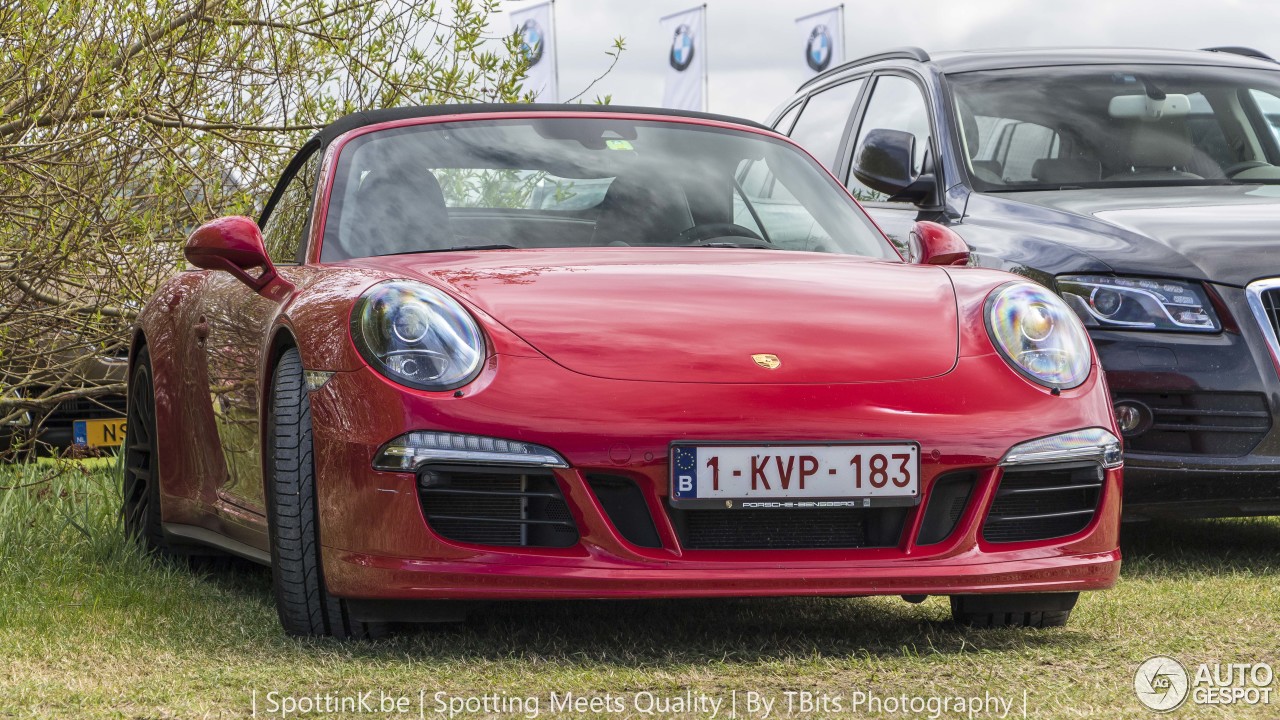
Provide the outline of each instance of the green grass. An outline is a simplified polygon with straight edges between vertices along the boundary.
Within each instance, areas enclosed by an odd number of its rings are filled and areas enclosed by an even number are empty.
[[[719,697],[754,690],[776,699],[775,718],[789,689],[844,695],[845,712],[792,713],[791,717],[863,717],[847,707],[852,690],[882,694],[1002,694],[1027,699],[1029,718],[1151,718],[1130,689],[1134,668],[1151,654],[1171,654],[1185,663],[1267,661],[1280,670],[1280,522],[1271,519],[1161,523],[1126,528],[1124,577],[1115,590],[1083,596],[1067,628],[1049,631],[968,631],[952,626],[944,599],[913,606],[894,598],[712,601],[500,603],[481,606],[465,626],[413,629],[375,644],[301,641],[283,637],[275,619],[267,570],[235,561],[193,568],[144,557],[123,542],[116,513],[119,493],[111,460],[84,465],[39,464],[0,472],[0,489],[0,717],[115,718],[247,718],[255,692],[293,694],[380,692],[428,696],[428,718],[438,690],[462,697],[492,692],[538,696],[545,718],[549,692],[625,695],[646,691],[667,695],[690,689]],[[1267,708],[1182,708],[1172,717],[1280,717],[1280,698]],[[354,717],[418,717],[414,715],[350,714]],[[693,712],[657,716],[706,717]]]

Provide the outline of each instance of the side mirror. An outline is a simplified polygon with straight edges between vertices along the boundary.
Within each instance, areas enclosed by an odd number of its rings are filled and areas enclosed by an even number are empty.
[[[928,199],[933,195],[936,183],[931,172],[915,176],[913,170],[913,161],[915,137],[909,133],[897,130],[878,128],[868,132],[854,158],[852,171],[855,177],[866,186],[890,196],[888,200],[918,202]]]
[[[278,299],[294,287],[279,275],[266,252],[261,231],[252,219],[241,216],[227,216],[203,224],[188,237],[184,251],[185,258],[198,269],[227,271],[255,291],[271,299]]]
[[[915,223],[910,235],[911,261],[921,264],[942,265],[967,265],[970,260],[970,250],[964,240],[955,232],[946,226],[931,221],[920,221]]]

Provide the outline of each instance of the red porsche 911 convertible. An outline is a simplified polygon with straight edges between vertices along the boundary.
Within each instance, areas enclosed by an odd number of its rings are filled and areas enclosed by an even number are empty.
[[[127,532],[158,553],[230,552],[270,565],[281,622],[292,634],[368,637],[392,622],[452,618],[468,600],[744,596],[948,595],[957,621],[981,625],[1061,625],[1082,591],[1106,588],[1117,580],[1122,458],[1108,395],[1088,337],[1074,314],[1052,292],[1016,276],[968,266],[964,245],[940,225],[918,224],[907,264],[832,175],[789,140],[753,123],[710,115],[612,107],[522,105],[413,108],[357,113],[319,132],[290,162],[259,220],[225,217],[198,228],[185,247],[193,268],[169,280],[147,304],[132,338],[124,508]]]

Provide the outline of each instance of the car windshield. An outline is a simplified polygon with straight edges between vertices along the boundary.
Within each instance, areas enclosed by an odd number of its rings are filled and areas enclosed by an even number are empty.
[[[393,254],[486,248],[647,247],[737,247],[850,254],[897,260],[899,256],[845,192],[817,163],[791,145],[758,134],[682,123],[605,118],[537,118],[439,123],[380,130],[355,137],[340,152],[325,226],[322,257],[325,261]]]
[[[978,191],[1006,191],[1096,187],[1280,183],[1280,72],[1255,69],[1178,65],[1046,67],[962,73],[949,76],[970,174]]]

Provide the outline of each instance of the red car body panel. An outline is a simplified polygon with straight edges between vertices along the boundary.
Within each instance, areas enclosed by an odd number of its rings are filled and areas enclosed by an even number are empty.
[[[592,248],[558,250],[498,251],[450,260],[412,255],[358,261],[432,282],[497,318],[532,347],[570,370],[599,377],[660,382],[729,383],[822,383],[877,382],[938,376],[952,370],[958,353],[954,294],[947,274],[938,267],[869,262],[859,257],[824,258],[819,264],[805,253],[780,253],[762,263],[759,251],[716,249],[698,256],[681,249]],[[788,360],[771,373],[762,373],[750,355],[768,351]],[[930,327],[929,333],[903,334],[903,327]],[[710,308],[715,308],[715,324],[705,321]],[[813,314],[815,306],[830,307],[829,313]],[[724,363],[726,357],[740,358],[740,363]]]
[[[1117,434],[1103,377],[1096,364],[1084,385],[1057,393],[1023,379],[998,355],[984,327],[983,304],[993,289],[1017,277],[980,269],[910,265],[812,253],[747,250],[582,249],[461,252],[372,258],[328,265],[318,261],[335,156],[351,136],[392,126],[488,117],[474,114],[384,123],[347,134],[326,151],[306,264],[277,269],[295,288],[278,302],[264,299],[226,274],[189,270],[165,284],[141,314],[134,350],[147,343],[154,372],[164,522],[207,530],[257,552],[269,551],[263,509],[229,468],[211,395],[211,380],[230,356],[250,368],[259,423],[279,346],[296,345],[306,368],[334,373],[311,397],[324,576],[330,592],[340,597],[412,599],[916,594],[1077,591],[1109,587],[1117,578],[1121,470],[1106,470],[1100,505],[1088,527],[1069,536],[1034,542],[987,543],[980,530],[1000,479],[999,461],[1013,444],[1092,426]],[[924,504],[910,508],[898,546],[842,550],[683,550],[667,510],[669,449],[674,440],[793,443],[911,439],[921,444],[921,497],[927,498],[936,477],[964,468],[976,472],[975,491],[955,530],[940,544],[916,545]],[[413,474],[372,470],[373,455],[389,440],[418,429],[522,440],[554,449],[571,465],[554,473],[580,534],[580,541],[568,548],[491,547],[448,541],[427,526]],[[364,289],[389,278],[434,284],[460,301],[484,330],[489,359],[476,379],[456,392],[413,391],[370,369],[349,338],[352,306]],[[643,494],[662,547],[637,547],[617,532],[584,478],[593,472],[631,478]],[[653,121],[714,125],[778,136],[721,122],[643,115]],[[749,357],[765,351],[783,359],[778,370],[762,370]],[[230,308],[239,320],[218,331],[218,314]],[[831,313],[809,311],[821,301]]]

